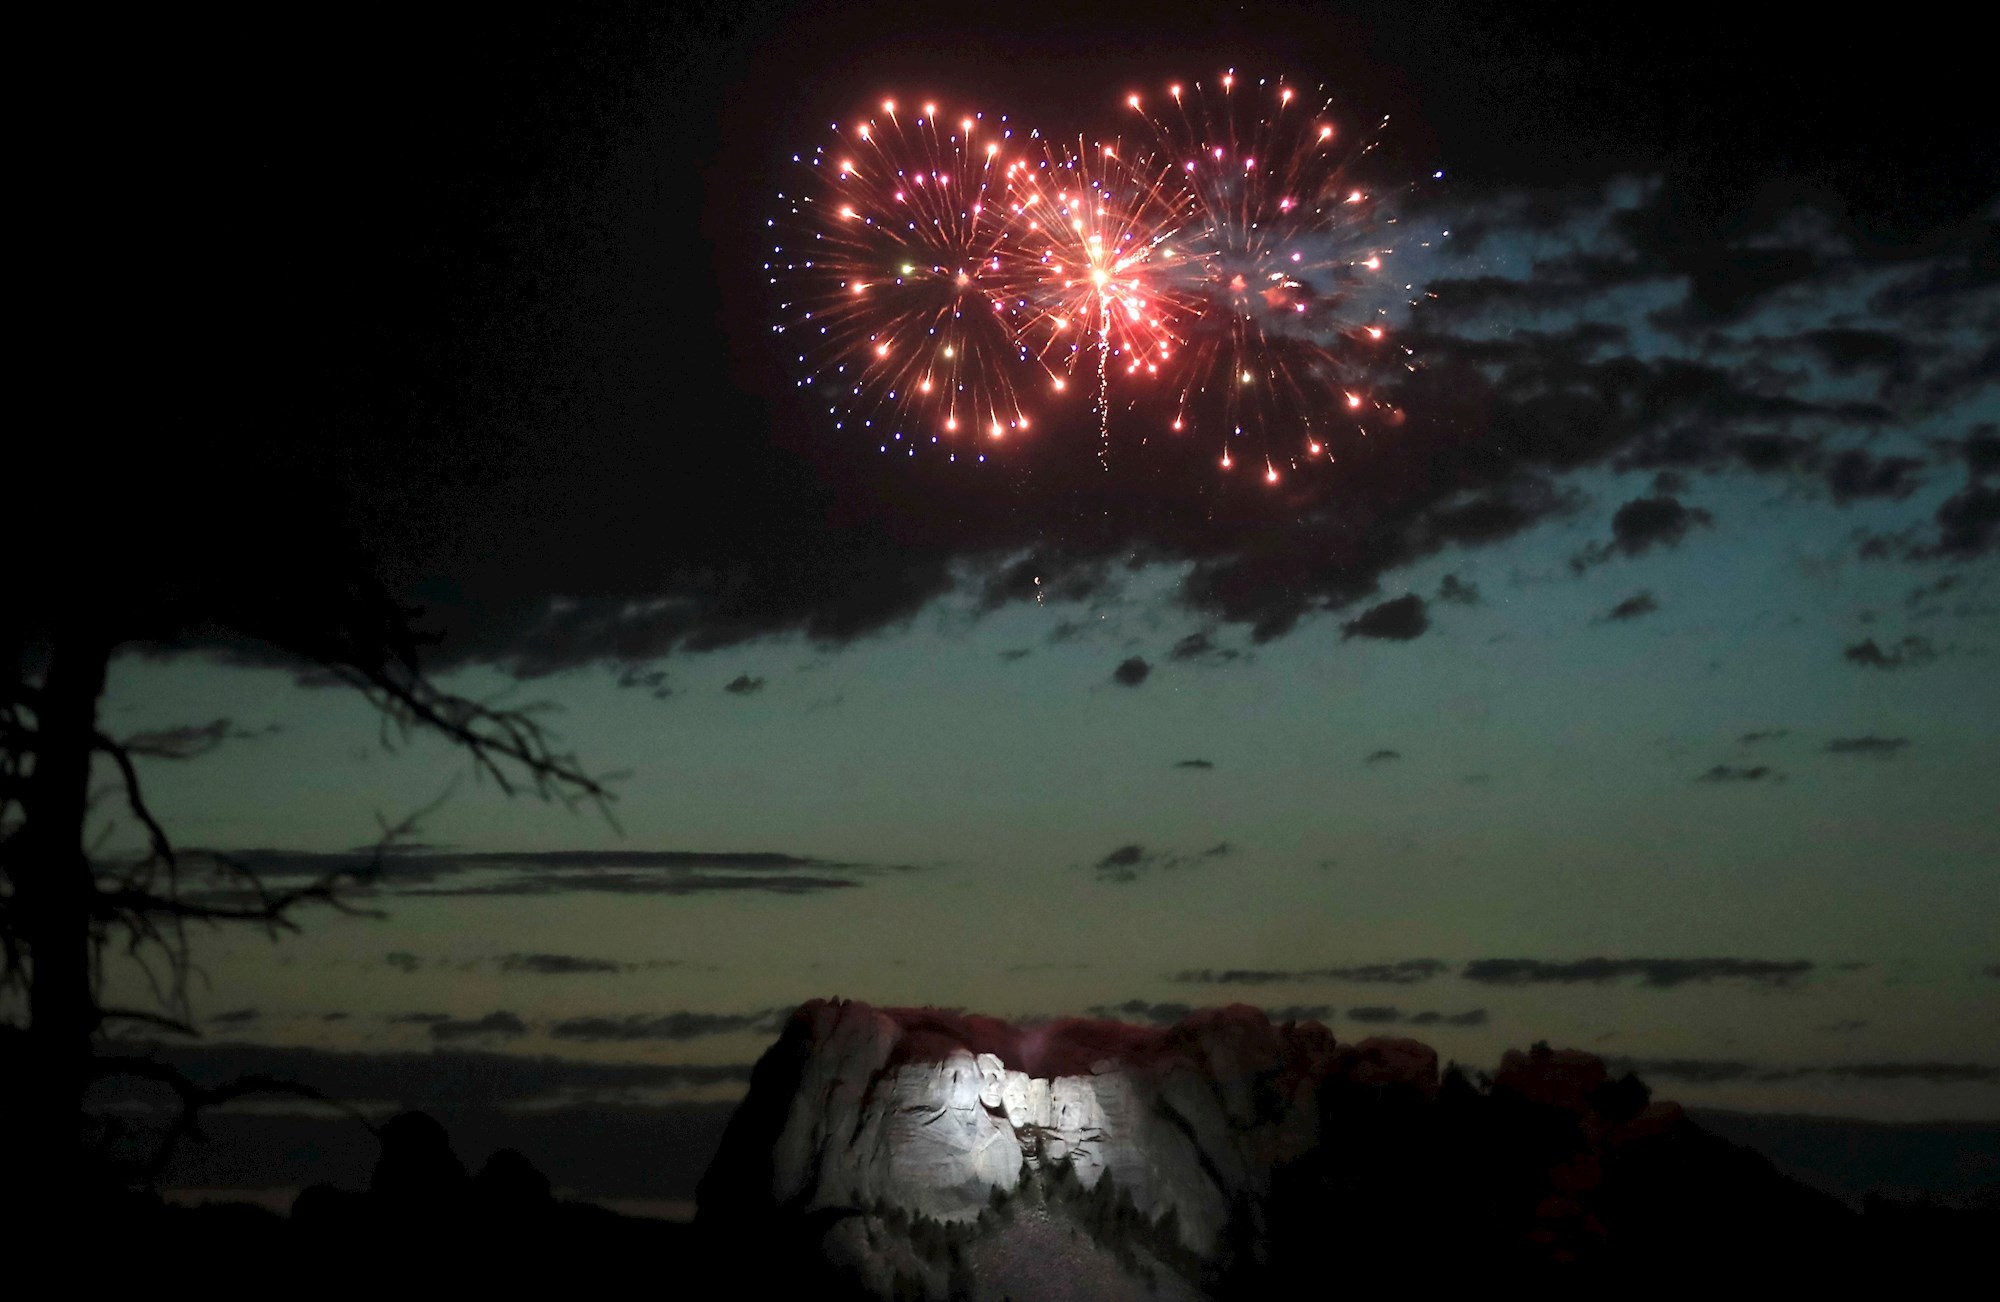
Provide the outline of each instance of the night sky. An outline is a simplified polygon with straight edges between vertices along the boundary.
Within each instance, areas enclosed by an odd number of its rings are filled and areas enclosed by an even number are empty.
[[[1118,7],[807,6],[418,20],[326,11],[253,32],[177,32],[146,74],[162,95],[108,146],[129,195],[106,225],[131,313],[115,345],[160,366],[153,446],[93,477],[143,576],[190,566],[240,574],[256,599],[311,606],[317,559],[351,543],[439,635],[429,665],[467,695],[560,707],[549,719],[592,772],[617,773],[614,820],[499,794],[441,742],[383,739],[366,702],[252,646],[191,635],[116,660],[101,719],[121,736],[210,727],[221,741],[200,759],[146,764],[153,804],[180,845],[236,852],[282,882],[372,845],[379,825],[433,804],[358,917],[311,913],[300,936],[207,935],[197,1005],[218,1060],[290,1063],[373,1098],[538,1109],[712,1109],[735,1097],[782,1011],[811,996],[1149,1020],[1239,1000],[1359,1036],[1410,1033],[1472,1067],[1541,1038],[1630,1062],[1662,1095],[1709,1106],[1898,1119],[2000,1117],[2000,240],[2000,173],[1975,43],[1929,18],[1736,26],[1729,10],[1170,4]],[[799,396],[760,261],[791,158],[887,95],[926,97],[1094,135],[1117,132],[1126,95],[1230,69],[1324,85],[1353,121],[1389,120],[1364,176],[1408,192],[1382,241],[1401,285],[1388,321],[1406,360],[1371,380],[1403,413],[1334,462],[1271,487],[1113,417],[1108,471],[1086,412],[978,463],[888,456]],[[465,1084],[446,1053],[556,1058]],[[107,809],[104,853],[135,844]]]

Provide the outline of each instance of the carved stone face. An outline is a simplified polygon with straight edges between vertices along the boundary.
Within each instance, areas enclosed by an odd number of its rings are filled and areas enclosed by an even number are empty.
[[[1005,1087],[1009,1076],[1019,1074],[1008,1072],[999,1058],[992,1054],[981,1054],[977,1061],[981,1076],[980,1103],[988,1109],[1000,1109],[1004,1107]]]
[[[944,1064],[941,1072],[942,1104],[956,1113],[963,1113],[978,1108],[982,1100],[982,1075],[978,1065],[969,1054],[961,1052],[952,1055]]]
[[[1099,1127],[1101,1118],[1091,1081],[1076,1077],[1060,1077],[1052,1084],[1051,1095],[1054,1128],[1066,1134],[1076,1134]]]
[[[1052,1119],[1049,1084],[1046,1080],[1030,1077],[1023,1073],[1011,1073],[1003,1091],[1003,1100],[1010,1122],[1018,1129],[1026,1126],[1047,1127]]]

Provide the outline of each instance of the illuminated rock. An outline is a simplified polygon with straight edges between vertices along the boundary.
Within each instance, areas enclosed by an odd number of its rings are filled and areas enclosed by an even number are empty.
[[[1331,1034],[1316,1024],[1274,1026],[1262,1011],[1245,1006],[1203,1011],[1166,1030],[1082,1018],[1024,1030],[993,1019],[921,1010],[880,1010],[848,1001],[813,1001],[799,1008],[759,1069],[701,1190],[704,1217],[886,1206],[943,1220],[975,1219],[994,1193],[1015,1190],[1023,1170],[1065,1165],[1090,1189],[1109,1171],[1140,1213],[1155,1221],[1173,1212],[1184,1243],[1198,1252],[1212,1251],[1237,1200],[1264,1195],[1273,1165],[1309,1148],[1317,1134],[1316,1087],[1337,1063]]]

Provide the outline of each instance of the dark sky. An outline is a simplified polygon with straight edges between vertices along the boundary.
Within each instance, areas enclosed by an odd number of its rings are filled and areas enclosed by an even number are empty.
[[[564,738],[618,783],[620,831],[468,784],[428,820],[375,922],[322,920],[292,941],[206,941],[219,1039],[366,1056],[450,1048],[631,1065],[629,1081],[529,1087],[682,1102],[731,1098],[775,1008],[821,993],[1039,1015],[1114,1008],[1142,1018],[1236,998],[1325,1019],[1343,1036],[1403,1028],[1474,1064],[1541,1037],[1639,1061],[1663,1093],[1733,1106],[1909,1118],[2000,1115],[1999,785],[2000,439],[2000,183],[1978,45],[1945,14],[1739,23],[1740,11],[1547,5],[778,6],[408,18],[326,11],[135,41],[152,103],[108,136],[105,165],[124,197],[102,219],[127,380],[161,408],[136,454],[84,480],[118,530],[149,540],[126,579],[216,572],[264,600],[311,604],[319,559],[351,541],[441,635],[432,662],[462,691],[560,703]],[[1401,420],[1279,488],[1216,473],[1211,448],[1130,437],[1114,419],[1108,473],[1091,420],[1062,420],[980,465],[887,457],[798,398],[759,261],[792,156],[892,94],[1091,135],[1120,131],[1125,96],[1229,69],[1326,85],[1345,121],[1389,120],[1356,178],[1406,195],[1382,245],[1407,292],[1388,319],[1410,365],[1371,376]],[[423,742],[384,754],[365,705],[233,646],[121,660],[106,719],[125,733],[228,723],[214,753],[149,777],[182,843],[263,852],[278,874],[323,862],[449,786],[461,761]]]

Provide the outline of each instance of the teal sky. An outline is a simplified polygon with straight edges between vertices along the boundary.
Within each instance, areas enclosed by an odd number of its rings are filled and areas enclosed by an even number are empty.
[[[1436,604],[1433,631],[1407,645],[1343,638],[1330,618],[1222,664],[1171,661],[1166,652],[1197,626],[1170,601],[1174,572],[1142,570],[1108,602],[1019,606],[983,616],[949,599],[904,626],[835,650],[785,638],[663,661],[675,694],[661,701],[588,668],[523,683],[475,669],[447,680],[468,695],[558,704],[553,723],[595,771],[618,772],[617,825],[475,784],[457,755],[421,736],[384,751],[369,707],[346,691],[295,686],[290,675],[190,660],[120,662],[105,716],[127,732],[222,716],[258,735],[188,763],[150,763],[146,780],[183,844],[342,851],[458,784],[417,839],[466,851],[670,849],[780,852],[867,866],[854,888],[817,894],[386,899],[379,922],[314,915],[302,937],[200,941],[213,986],[205,1012],[255,1006],[263,1034],[335,1045],[423,1044],[422,1027],[384,1027],[379,1018],[421,1007],[471,1019],[504,1008],[537,1028],[569,1016],[752,1011],[828,994],[1046,1016],[1128,1001],[1329,1006],[1341,1034],[1374,1032],[1339,1020],[1356,1005],[1490,1015],[1484,1026],[1413,1031],[1475,1066],[1536,1038],[1645,1059],[1745,1059],[1768,1066],[1985,1060],[2000,1022],[2000,981],[1985,975],[2000,917],[1991,776],[2000,766],[1989,612],[1958,621],[1934,662],[1888,673],[1845,662],[1843,644],[1905,627],[1908,573],[1837,560],[1858,513],[1813,503],[1772,510],[1754,486],[1720,484],[1700,498],[1719,520],[1675,549],[1570,575],[1563,559],[1605,528],[1594,504],[1504,546],[1442,555],[1394,574],[1390,589],[1432,593],[1447,572],[1478,586],[1478,605]],[[1663,990],[1611,985],[1492,987],[1446,975],[1405,988],[1313,980],[1235,987],[1170,982],[1183,968],[1301,970],[1412,958],[1721,956],[1812,961],[1813,973],[1782,990],[1730,979]],[[1661,1085],[1688,1100],[1896,1116],[1994,1115],[1992,1084],[1804,1080]],[[683,964],[630,974],[542,977],[493,971],[493,956],[518,951]],[[567,1045],[567,1052],[728,1062],[756,1052],[755,1036],[727,1034],[670,1044]],[[1091,867],[1126,844],[1193,860],[1113,884]],[[1628,622],[1596,622],[1634,591],[1660,593],[1659,611]],[[1894,755],[1828,753],[1830,742],[1861,737],[1909,739]],[[1134,654],[1158,665],[1138,688],[1114,683],[1109,669]],[[1715,765],[1775,770],[1758,781],[1697,781]],[[1971,568],[1968,600],[1989,602],[1991,566]],[[1580,484],[1596,503],[1627,491],[1607,475]],[[383,964],[390,951],[424,959],[416,975]],[[332,1027],[303,1018],[338,1008],[357,1016]],[[724,690],[742,674],[766,684],[749,695]],[[538,1030],[508,1048],[551,1048]]]

